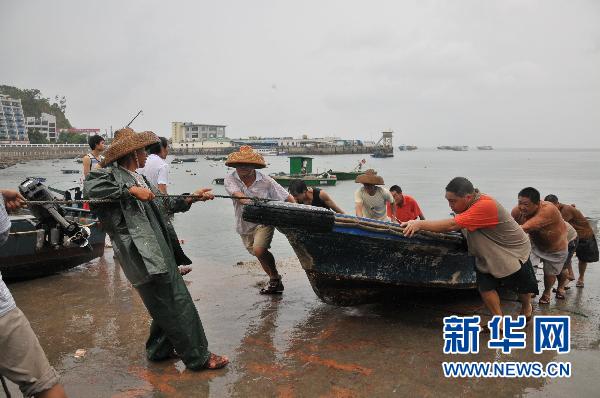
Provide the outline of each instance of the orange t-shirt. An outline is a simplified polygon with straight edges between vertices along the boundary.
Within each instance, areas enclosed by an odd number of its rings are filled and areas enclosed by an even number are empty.
[[[482,194],[479,199],[474,202],[469,208],[460,214],[456,214],[454,220],[461,228],[465,228],[471,232],[481,228],[488,228],[493,227],[499,224],[498,208],[494,199],[486,195]]]
[[[395,217],[399,222],[404,222],[416,219],[421,214],[421,210],[418,204],[414,198],[408,195],[403,194],[404,199],[401,207],[387,203],[387,215],[393,220],[394,220],[392,208],[396,210]]]

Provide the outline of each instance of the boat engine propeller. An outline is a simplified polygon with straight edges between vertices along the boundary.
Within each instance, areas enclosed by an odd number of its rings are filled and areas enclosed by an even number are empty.
[[[49,242],[54,245],[63,245],[67,247],[85,247],[91,250],[92,248],[89,244],[90,229],[75,222],[67,220],[63,209],[57,203],[45,203],[43,204],[32,204],[28,206],[33,215],[39,220],[39,224],[47,229],[49,237]],[[40,182],[33,178],[27,178],[19,187],[19,191],[27,200],[34,201],[52,201],[54,198],[48,189]],[[60,238],[62,235],[62,243]]]

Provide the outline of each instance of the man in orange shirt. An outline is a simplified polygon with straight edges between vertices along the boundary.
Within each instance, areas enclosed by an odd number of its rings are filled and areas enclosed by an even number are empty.
[[[588,262],[595,262],[599,261],[599,253],[598,246],[595,235],[585,216],[578,209],[571,205],[566,205],[559,202],[556,195],[551,194],[546,196],[545,200],[554,204],[559,210],[564,220],[574,227],[577,232],[579,240],[576,249],[576,255],[578,259],[579,275],[576,287],[584,288],[584,276]],[[572,277],[573,273],[570,267],[570,276]]]
[[[531,261],[535,264],[543,261],[544,279],[544,292],[539,301],[540,304],[549,304],[552,289],[566,262],[568,254],[567,228],[559,211],[552,203],[540,200],[540,192],[533,187],[526,187],[518,193],[518,205],[511,212],[513,217],[529,235],[531,242]]]
[[[426,220],[416,200],[411,196],[403,194],[401,188],[397,185],[393,185],[389,190],[394,199],[394,203],[387,203],[387,214],[393,222],[403,222],[419,218],[422,220]]]
[[[503,315],[499,297],[497,290],[500,286],[516,291],[522,304],[521,312],[528,320],[532,317],[531,294],[538,294],[537,281],[529,257],[531,246],[526,234],[510,215],[495,199],[476,190],[468,179],[456,176],[446,187],[446,198],[452,211],[457,215],[453,218],[442,220],[413,220],[400,224],[404,229],[404,235],[411,236],[421,230],[436,232],[448,232],[461,230],[467,241],[469,253],[476,258],[476,270],[478,290],[488,310],[494,315]]]

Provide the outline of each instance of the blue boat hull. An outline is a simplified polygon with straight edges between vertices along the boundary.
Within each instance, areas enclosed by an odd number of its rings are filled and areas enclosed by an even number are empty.
[[[248,206],[244,209],[244,220],[275,226],[287,237],[308,277],[314,291],[325,302],[338,305],[352,305],[379,300],[384,296],[401,296],[405,293],[422,291],[431,294],[473,290],[476,286],[475,259],[468,254],[465,241],[460,234],[418,234],[411,238],[405,237],[398,229],[399,225],[345,215],[338,215],[309,206],[271,203]]]

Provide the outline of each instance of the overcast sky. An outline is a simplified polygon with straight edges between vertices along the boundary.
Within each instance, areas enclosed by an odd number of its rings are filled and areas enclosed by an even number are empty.
[[[67,96],[67,116],[76,128],[116,128],[125,124],[140,108],[145,112],[132,127],[169,136],[171,120],[228,125],[227,136],[333,136],[375,139],[381,130],[394,130],[394,142],[427,146],[450,144],[538,147],[600,147],[600,1],[511,1],[263,1],[74,1],[1,1],[0,6],[0,83],[25,88],[38,88],[49,98],[57,94]]]

